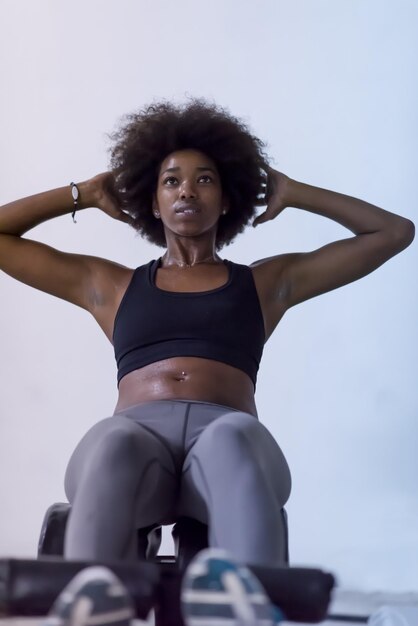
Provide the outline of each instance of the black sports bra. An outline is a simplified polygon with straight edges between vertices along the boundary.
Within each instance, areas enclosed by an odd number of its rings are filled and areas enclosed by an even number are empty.
[[[156,271],[161,261],[157,259],[136,269],[122,300],[115,319],[113,337],[115,356],[118,368],[118,383],[128,373],[151,363],[177,356],[191,356],[211,359],[225,363],[244,371],[252,380],[255,387],[257,374],[265,340],[263,317],[251,269],[247,266],[224,260],[229,272],[228,281],[223,286],[209,291],[197,292],[173,292],[160,289],[155,284]]]

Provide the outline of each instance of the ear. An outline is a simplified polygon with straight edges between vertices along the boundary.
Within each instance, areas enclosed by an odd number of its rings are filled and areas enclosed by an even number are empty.
[[[229,212],[230,208],[230,204],[229,200],[230,199],[225,196],[223,196],[222,203],[222,215],[224,215]]]
[[[158,219],[160,218],[160,213],[155,195],[153,196],[152,205],[152,212],[155,218]]]

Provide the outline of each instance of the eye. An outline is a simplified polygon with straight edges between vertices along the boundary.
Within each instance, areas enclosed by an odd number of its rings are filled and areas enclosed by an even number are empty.
[[[204,182],[212,182],[213,180],[211,176],[209,175],[203,175],[199,177],[199,180],[203,179],[201,178],[208,179]]]
[[[177,183],[177,178],[173,176],[170,176],[163,180],[164,185],[165,184],[169,182],[167,181],[176,181]],[[171,187],[171,182],[170,185]]]

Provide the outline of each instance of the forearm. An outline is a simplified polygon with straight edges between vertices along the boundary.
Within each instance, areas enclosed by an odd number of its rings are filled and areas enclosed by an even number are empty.
[[[74,209],[74,203],[71,191],[70,185],[62,187],[20,199],[0,207],[0,234],[6,234],[20,236],[29,230],[42,223],[50,219],[67,214],[72,213]],[[87,181],[82,183],[77,183],[80,193],[77,210],[80,210],[92,205],[93,197]]]
[[[414,227],[411,221],[398,215],[394,214],[362,200],[339,193],[312,186],[289,179],[286,197],[288,206],[298,208],[327,217],[339,223],[356,234],[362,234],[383,231],[401,235]]]

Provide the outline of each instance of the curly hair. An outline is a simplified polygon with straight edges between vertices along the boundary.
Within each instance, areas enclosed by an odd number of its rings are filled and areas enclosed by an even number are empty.
[[[211,158],[218,168],[223,193],[229,200],[229,212],[219,221],[215,245],[218,250],[232,241],[237,234],[241,232],[255,214],[258,199],[263,181],[263,170],[268,164],[267,157],[263,150],[266,144],[251,134],[246,125],[221,107],[200,98],[192,98],[188,104],[175,105],[166,101],[151,104],[136,113],[129,114],[123,118],[123,125],[109,137],[115,142],[111,150],[111,167],[114,174],[115,191],[122,208],[133,217],[133,227],[151,242],[164,247],[166,243],[163,224],[152,213],[152,199],[156,189],[161,162],[171,153],[179,150],[190,149],[198,150]]]

